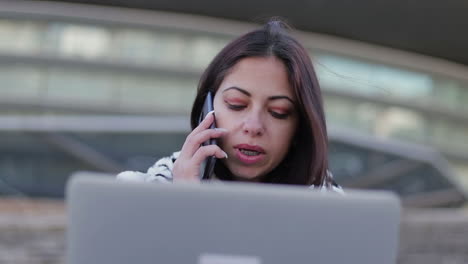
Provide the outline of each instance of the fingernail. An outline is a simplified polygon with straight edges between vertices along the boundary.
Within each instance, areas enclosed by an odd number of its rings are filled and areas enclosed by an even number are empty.
[[[223,151],[224,154],[226,159],[228,158],[228,157],[227,153]]]
[[[209,112],[208,112],[205,117],[207,117],[209,115],[214,113],[214,110],[213,110]]]
[[[216,131],[228,132],[228,130],[224,128],[215,128]]]

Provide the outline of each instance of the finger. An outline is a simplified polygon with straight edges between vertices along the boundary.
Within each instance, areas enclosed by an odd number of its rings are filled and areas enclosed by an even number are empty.
[[[181,156],[185,158],[191,158],[195,150],[193,144],[193,140],[192,138],[201,131],[208,129],[214,121],[214,111],[210,111],[196,128],[189,133],[181,149],[181,151],[180,156]]]
[[[183,148],[185,154],[189,157],[193,156],[195,152],[199,149],[201,144],[206,141],[207,141],[212,138],[219,138],[227,133],[227,130],[223,128],[218,128],[214,129],[207,129],[200,132],[187,138]]]
[[[207,158],[211,156],[214,156],[219,159],[226,158],[228,158],[227,153],[222,150],[219,146],[215,145],[209,145],[201,147],[200,147],[194,155],[192,159],[197,165],[199,165]]]
[[[209,128],[214,121],[214,111],[210,111],[204,118],[200,123],[192,132],[198,133],[198,132]]]

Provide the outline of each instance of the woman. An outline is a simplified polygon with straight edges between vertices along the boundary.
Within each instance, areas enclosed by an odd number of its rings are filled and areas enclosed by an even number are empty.
[[[160,160],[145,173],[133,172],[123,172],[118,175],[118,179],[145,181],[199,181],[200,166],[206,158],[213,156],[218,157],[212,178],[218,180],[304,185],[338,191],[342,191],[334,182],[328,170],[327,133],[320,87],[308,53],[301,44],[288,34],[286,25],[282,21],[273,20],[260,29],[247,33],[228,44],[213,60],[201,77],[191,114],[192,131],[187,137],[181,151]],[[198,123],[203,104],[208,92],[213,94],[214,113],[209,113],[199,125]],[[211,137],[219,140],[217,145],[200,146]],[[214,121],[219,129],[208,129]]]

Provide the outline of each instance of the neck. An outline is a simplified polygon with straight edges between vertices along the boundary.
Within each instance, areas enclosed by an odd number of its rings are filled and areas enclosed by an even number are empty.
[[[250,179],[239,177],[233,174],[223,163],[218,161],[215,166],[214,171],[217,178],[224,181],[235,181],[246,182],[269,183],[275,183],[280,181],[278,180],[288,172],[285,167],[282,163],[272,171],[266,175],[259,176],[254,178]]]

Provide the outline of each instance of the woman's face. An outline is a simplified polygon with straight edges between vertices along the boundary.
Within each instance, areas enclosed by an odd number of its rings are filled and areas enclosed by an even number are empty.
[[[238,179],[258,181],[265,175],[274,169],[284,158],[288,151],[297,127],[298,117],[295,107],[295,98],[288,80],[286,69],[283,63],[275,57],[251,57],[240,60],[224,79],[214,97],[214,105],[217,127],[228,129],[227,134],[219,140],[220,147],[228,154],[228,158],[223,161],[227,167]]]

